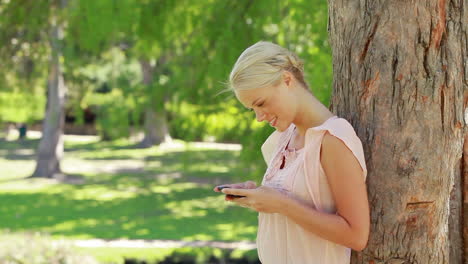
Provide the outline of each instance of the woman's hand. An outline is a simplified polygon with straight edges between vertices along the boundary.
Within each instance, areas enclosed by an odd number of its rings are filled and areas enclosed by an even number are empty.
[[[243,207],[247,207],[252,209],[258,212],[271,213],[280,213],[283,208],[283,202],[289,197],[283,192],[278,190],[271,187],[261,186],[255,189],[240,189],[226,188],[221,191],[226,194],[246,196],[247,197],[228,199],[231,201]]]

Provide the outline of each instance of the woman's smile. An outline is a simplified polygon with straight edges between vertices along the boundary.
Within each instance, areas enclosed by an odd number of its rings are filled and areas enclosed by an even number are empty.
[[[277,117],[276,117],[269,122],[270,126],[275,127],[277,122]]]

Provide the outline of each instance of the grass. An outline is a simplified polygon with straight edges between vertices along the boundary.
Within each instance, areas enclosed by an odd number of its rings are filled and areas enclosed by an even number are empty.
[[[224,196],[212,191],[213,186],[223,183],[240,181],[248,172],[237,167],[237,161],[241,147],[234,145],[217,145],[189,143],[178,141],[171,145],[142,149],[137,148],[135,144],[127,140],[108,142],[101,142],[95,137],[66,136],[65,141],[65,155],[61,166],[66,175],[62,180],[25,178],[33,173],[38,139],[30,139],[23,141],[12,141],[0,140],[0,201],[0,230],[8,230],[13,232],[30,231],[39,231],[48,233],[55,238],[84,239],[92,238],[113,239],[153,239],[237,241],[242,240],[254,241],[256,235],[257,213],[224,201]]]

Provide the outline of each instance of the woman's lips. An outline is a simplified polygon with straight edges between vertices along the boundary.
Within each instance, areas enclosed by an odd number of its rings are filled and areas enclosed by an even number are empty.
[[[270,126],[275,127],[277,122],[277,118],[275,118],[271,121],[270,122]]]

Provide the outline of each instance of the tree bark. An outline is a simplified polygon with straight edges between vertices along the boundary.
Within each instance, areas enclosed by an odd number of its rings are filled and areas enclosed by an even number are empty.
[[[330,110],[351,122],[363,143],[369,173],[367,182],[371,214],[371,231],[367,248],[361,252],[352,254],[352,263],[464,263],[463,240],[454,232],[463,230],[463,224],[466,220],[461,219],[463,181],[462,151],[468,122],[464,115],[468,100],[468,6],[465,0],[439,0],[413,1],[353,0],[349,1],[329,0],[329,34],[333,55],[334,83]],[[450,208],[455,208],[456,215],[449,221]]]
[[[170,140],[167,123],[166,115],[164,109],[161,111],[155,111],[151,106],[146,109],[145,116],[145,122],[144,126],[145,130],[145,136],[140,145],[141,147],[146,148],[152,147],[154,145],[158,145],[165,141]]]
[[[60,162],[63,155],[63,131],[65,112],[65,102],[66,88],[63,76],[63,72],[61,67],[60,60],[62,53],[61,38],[62,40],[62,27],[55,16],[52,22],[50,38],[51,56],[49,67],[48,87],[47,106],[45,119],[43,124],[42,135],[38,148],[37,161],[36,167],[32,177],[44,177],[51,178],[55,175],[61,173]]]
[[[140,147],[147,148],[157,145],[161,144],[162,142],[171,140],[169,133],[166,114],[165,112],[164,105],[155,107],[153,104],[153,101],[157,101],[164,102],[164,98],[159,98],[162,100],[153,100],[152,96],[149,94],[150,101],[147,106],[145,110],[144,129],[144,139],[139,143]],[[140,65],[142,70],[143,76],[143,84],[149,88],[153,83],[153,75],[155,71],[155,67],[151,65],[149,61],[145,59],[140,59]],[[164,64],[165,59],[161,59],[158,66],[156,67],[164,67],[159,65]]]

